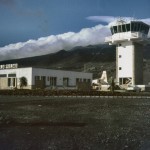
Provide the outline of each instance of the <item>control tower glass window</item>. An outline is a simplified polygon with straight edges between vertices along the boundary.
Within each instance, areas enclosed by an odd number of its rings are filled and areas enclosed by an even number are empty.
[[[145,27],[145,25],[143,23],[141,26],[141,32],[146,34]]]
[[[134,26],[134,31],[138,31],[138,28],[137,30],[138,26],[138,23],[135,23]]]
[[[145,25],[145,34],[148,34],[149,30],[149,26],[147,25]]]
[[[131,22],[131,31],[134,32],[141,32],[145,34],[148,34],[149,28],[149,26],[141,22]]]
[[[144,26],[144,34],[146,34],[146,28],[147,28],[145,24]]]
[[[137,26],[137,31],[140,31],[140,23],[138,23]]]
[[[141,24],[140,28],[140,32],[144,31],[143,30],[143,24]]]
[[[117,33],[117,26],[113,26],[114,32],[115,33]]]
[[[126,24],[127,33],[129,30],[130,32],[130,24]]]
[[[113,35],[114,34],[113,29],[113,27],[109,28],[111,29],[111,34]]]
[[[122,25],[122,32],[126,32],[126,26],[124,25]]]
[[[143,33],[146,34],[146,26],[144,24],[143,29]]]
[[[122,32],[122,28],[120,24],[118,27],[118,33]]]
[[[131,21],[131,23],[123,24],[115,26],[113,26],[111,27],[111,31],[112,35],[116,33],[127,32],[131,32],[129,31],[134,32],[141,32],[145,34],[148,34],[149,30],[149,26],[142,22],[138,21]]]
[[[147,26],[146,29],[146,34],[148,34],[149,30],[149,26]]]
[[[131,31],[134,31],[134,23],[132,21],[131,26]]]
[[[138,32],[143,30],[143,32],[144,32],[143,28],[144,30],[143,24],[142,24],[138,22],[131,22],[131,31],[136,32]]]

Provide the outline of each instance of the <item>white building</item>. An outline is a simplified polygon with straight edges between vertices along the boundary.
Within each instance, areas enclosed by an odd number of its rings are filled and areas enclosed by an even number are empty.
[[[143,84],[143,45],[147,44],[150,41],[147,36],[149,31],[149,25],[146,24],[140,21],[134,21],[126,22],[122,20],[118,20],[111,28],[111,30],[112,36],[108,37],[105,38],[105,42],[110,44],[111,45],[116,45],[116,81],[118,85],[126,86],[127,85],[139,85]]]
[[[49,69],[33,68],[32,67],[24,68],[7,67],[5,66],[7,65],[1,65],[0,74],[0,89],[7,89],[16,88],[20,88],[20,80],[18,80],[22,77],[25,77],[27,80],[27,87],[24,88],[28,89],[45,88],[47,87],[52,88],[76,88],[78,82],[89,83],[91,83],[92,79],[92,73],[88,73],[71,71],[53,70]]]

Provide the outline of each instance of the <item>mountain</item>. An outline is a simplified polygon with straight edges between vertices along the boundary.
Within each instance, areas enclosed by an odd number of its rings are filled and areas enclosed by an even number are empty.
[[[105,70],[108,72],[109,76],[115,76],[115,56],[116,58],[115,46],[103,45],[90,45],[85,47],[79,46],[74,48],[68,51],[64,50],[62,50],[56,53],[53,53],[45,55],[18,59],[2,61],[1,60],[0,64],[9,64],[18,63],[19,67],[37,67],[46,68],[57,69],[68,70],[81,71],[92,72],[94,77],[95,78],[100,76],[103,70]],[[150,45],[144,47],[144,58],[146,59],[150,59]],[[146,61],[150,63],[150,61]],[[150,66],[150,65],[147,65],[145,66]]]
[[[71,69],[75,69],[81,66],[85,63],[90,62],[105,62],[109,61],[110,62],[115,60],[115,48],[114,46],[100,45],[93,45],[95,46],[90,45],[86,47],[76,47],[68,51],[64,50],[62,50],[56,53],[39,56],[25,58],[19,59],[15,59],[11,60],[1,61],[0,64],[8,64],[19,63],[17,64],[21,67],[27,67],[31,66],[33,67],[52,68],[58,68]]]

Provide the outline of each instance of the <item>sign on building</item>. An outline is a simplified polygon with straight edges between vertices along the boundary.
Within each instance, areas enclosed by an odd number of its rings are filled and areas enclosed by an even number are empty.
[[[18,68],[18,64],[17,63],[15,64],[6,64],[0,65],[0,69],[2,70],[3,69],[14,69]]]

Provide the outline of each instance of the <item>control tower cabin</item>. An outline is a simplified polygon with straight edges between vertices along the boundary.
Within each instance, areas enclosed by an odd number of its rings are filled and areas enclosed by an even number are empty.
[[[111,26],[111,30],[112,36],[108,37],[105,38],[105,42],[110,44],[111,45],[116,45],[116,81],[118,85],[142,85],[143,83],[143,46],[149,43],[149,40],[147,36],[149,31],[150,26],[140,21],[132,21],[128,22],[128,23],[123,20],[118,20],[115,25]]]

